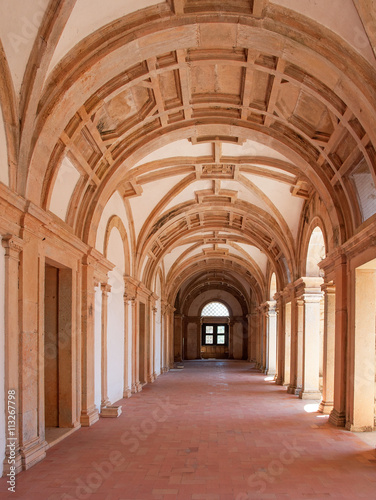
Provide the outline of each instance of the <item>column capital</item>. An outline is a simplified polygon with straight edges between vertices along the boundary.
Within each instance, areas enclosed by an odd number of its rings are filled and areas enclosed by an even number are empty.
[[[102,294],[107,294],[111,292],[112,286],[107,283],[101,283],[101,286]]]
[[[7,234],[3,236],[2,237],[1,242],[6,251],[6,256],[10,256],[15,257],[22,251],[23,247],[23,240],[15,235]]]
[[[325,282],[321,285],[321,289],[324,294],[335,294],[336,290],[336,287],[332,280],[329,282]]]
[[[322,296],[321,286],[324,280],[320,277],[302,277],[294,282],[294,290],[296,298],[304,298],[304,300],[309,297],[312,297],[316,295]]]

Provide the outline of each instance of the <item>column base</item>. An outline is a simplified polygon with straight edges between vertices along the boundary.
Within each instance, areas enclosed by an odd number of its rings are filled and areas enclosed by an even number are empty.
[[[374,428],[372,425],[366,426],[368,425],[362,426],[357,426],[348,421],[345,426],[346,430],[353,432],[371,432],[375,429]]]
[[[278,376],[276,379],[276,385],[278,385],[283,386],[284,384],[283,385],[283,381],[282,377]]]
[[[302,391],[302,387],[290,384],[288,387],[287,392],[294,395],[300,396],[300,394]],[[321,399],[321,394],[320,397]]]
[[[123,397],[126,398],[130,398],[132,394],[131,390],[128,386],[124,391],[123,393]]]
[[[27,470],[45,458],[46,454],[47,442],[45,441],[40,441],[38,437],[38,440],[37,440],[24,446],[20,451],[21,459],[21,464],[22,470]]]
[[[100,417],[105,418],[116,418],[120,416],[122,412],[122,406],[109,405],[111,406],[106,406],[101,408],[101,410]]]
[[[335,409],[333,409],[330,414],[329,418],[329,422],[333,425],[337,427],[345,427],[346,421],[346,416],[344,412],[339,412]]]
[[[319,412],[324,414],[326,415],[330,415],[330,414],[333,409],[333,402],[331,402],[321,401],[321,402],[318,409]]]
[[[134,393],[134,394],[142,391],[142,385],[139,380],[138,382],[137,382],[132,385],[131,392]]]
[[[82,427],[88,427],[92,425],[98,421],[99,419],[99,412],[98,410],[95,406],[87,410],[83,410],[81,411],[80,422]]]
[[[276,373],[277,372],[273,371],[266,370],[265,373],[268,377],[273,377],[275,378],[276,377]]]
[[[321,392],[320,391],[310,390],[301,390],[301,391],[299,394],[299,398],[305,400],[320,400],[322,396]]]
[[[13,461],[14,459],[14,463],[12,462],[12,467],[14,467],[13,471],[14,470],[16,474],[17,474],[22,471],[22,459],[20,450],[18,449],[16,452],[15,456],[10,459]],[[11,473],[10,465],[8,461],[10,457],[9,453],[7,448],[7,452],[3,462],[3,477],[4,477]]]
[[[167,373],[170,369],[170,368],[165,366],[165,367],[162,368],[162,373]]]
[[[154,373],[150,374],[149,374],[147,378],[148,383],[153,383],[156,379],[156,374]]]

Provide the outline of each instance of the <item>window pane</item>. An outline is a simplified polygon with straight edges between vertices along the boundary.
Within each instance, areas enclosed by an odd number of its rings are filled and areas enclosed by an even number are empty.
[[[213,326],[206,326],[205,328],[205,332],[208,333],[213,333]]]
[[[206,338],[205,343],[208,344],[213,344],[213,335],[206,335]]]
[[[204,307],[202,311],[201,316],[228,316],[230,315],[228,310],[226,306],[223,304],[219,302],[211,302]]]
[[[225,344],[225,335],[217,335],[217,344]]]
[[[225,333],[225,326],[218,326],[217,329],[217,333],[221,333],[219,334]]]

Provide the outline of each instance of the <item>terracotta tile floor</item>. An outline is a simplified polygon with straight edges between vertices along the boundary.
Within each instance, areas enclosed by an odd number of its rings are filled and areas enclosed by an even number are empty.
[[[4,477],[0,482],[0,498],[66,500],[79,499],[102,500],[169,500],[330,499],[376,499],[376,455],[373,446],[366,444],[354,434],[331,427],[321,414],[305,412],[306,402],[287,394],[285,389],[265,380],[265,376],[252,369],[250,364],[243,362],[198,361],[185,363],[185,369],[168,372],[129,400],[122,401],[124,413],[117,419],[102,419],[92,427],[80,429],[49,450],[46,459],[31,469],[17,476],[16,494],[8,493]]]

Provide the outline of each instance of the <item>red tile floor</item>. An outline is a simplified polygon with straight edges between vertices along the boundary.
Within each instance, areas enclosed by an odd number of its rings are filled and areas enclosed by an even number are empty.
[[[332,427],[321,414],[307,412],[309,402],[287,394],[285,388],[277,386],[245,362],[227,361],[186,361],[184,370],[174,370],[160,377],[154,384],[145,386],[142,392],[123,402],[123,414],[117,419],[102,419],[91,428],[82,428],[51,448],[42,462],[17,476],[16,493],[8,493],[4,477],[0,481],[0,499],[51,500],[172,500],[339,499],[376,498],[376,454],[373,446],[366,444],[355,434]]]

